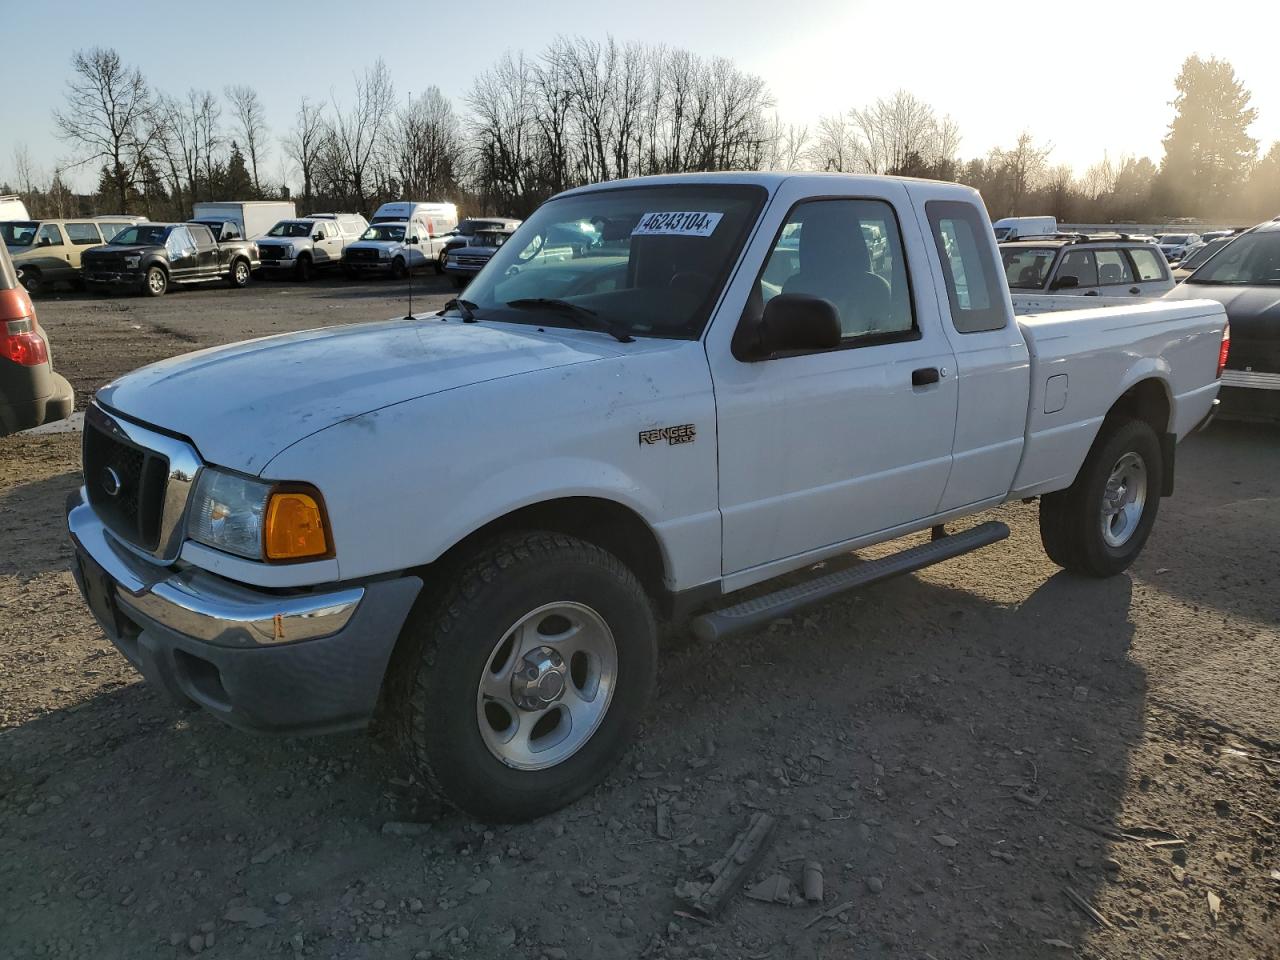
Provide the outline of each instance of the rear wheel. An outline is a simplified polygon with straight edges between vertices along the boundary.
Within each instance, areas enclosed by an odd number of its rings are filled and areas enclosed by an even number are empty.
[[[617,558],[593,544],[559,534],[538,532],[508,536],[473,554],[433,601],[425,601],[407,623],[393,669],[393,701],[402,746],[424,783],[441,798],[481,820],[507,822],[535,818],[569,804],[602,780],[630,743],[653,688],[656,660],[656,630],[651,605],[638,580]]]
[[[1042,543],[1050,559],[1072,572],[1095,577],[1108,577],[1126,569],[1140,553],[1156,520],[1163,483],[1163,463],[1159,442],[1154,430],[1146,421],[1130,420],[1104,426],[1105,433],[1097,439],[1071,488],[1041,497],[1040,524]]]
[[[154,297],[162,296],[167,291],[168,277],[165,271],[160,266],[152,266],[147,271],[144,278],[143,291],[146,295]]]
[[[236,259],[231,265],[229,276],[230,285],[234,288],[243,288],[249,283],[251,271],[248,262],[242,259]]]

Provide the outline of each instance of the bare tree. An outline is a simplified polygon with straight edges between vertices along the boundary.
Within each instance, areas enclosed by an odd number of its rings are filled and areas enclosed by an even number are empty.
[[[225,93],[231,105],[241,142],[248,156],[255,191],[258,197],[262,197],[262,190],[259,169],[260,162],[264,164],[269,151],[268,129],[265,120],[265,112],[256,90],[245,85],[227,86]]]
[[[65,108],[54,112],[54,121],[60,137],[78,146],[81,154],[78,164],[99,163],[104,166],[114,189],[121,212],[126,212],[131,194],[155,132],[155,126],[146,122],[153,105],[150,89],[140,70],[126,66],[114,49],[94,48],[87,51],[77,51],[72,58],[73,77],[68,83]]]
[[[406,196],[442,198],[453,185],[462,150],[459,122],[449,101],[437,87],[431,86],[418,98],[411,98],[394,116],[389,127],[387,153],[401,190]]]
[[[866,168],[861,149],[856,141],[854,129],[847,116],[843,115],[824,116],[819,119],[816,134],[806,153],[810,164],[820,170],[832,172],[865,172]]]
[[[541,155],[537,120],[538,82],[535,70],[522,53],[515,55],[507,52],[494,66],[476,77],[467,101],[473,112],[471,131],[474,140],[476,175],[483,198],[504,212],[528,213],[539,199],[531,193]]]
[[[286,154],[297,164],[303,179],[303,193],[305,205],[310,209],[316,176],[317,166],[324,141],[326,128],[322,105],[311,103],[305,95],[300,101],[293,130],[282,142]]]
[[[766,137],[766,151],[761,164],[762,169],[768,170],[787,171],[801,170],[805,167],[810,148],[810,140],[808,127],[791,124],[784,125],[780,116],[776,112],[769,121]]]
[[[369,181],[386,126],[394,108],[394,90],[386,64],[380,59],[356,81],[354,103],[349,111],[344,112],[335,100],[333,118],[327,128],[343,165],[353,198],[358,208],[364,209],[369,195]]]
[[[1103,159],[1089,166],[1079,180],[1079,188],[1089,199],[1096,199],[1111,194],[1115,188],[1118,171],[1112,164],[1105,153]]]
[[[13,150],[13,159],[17,190],[22,197],[24,204],[34,216],[39,207],[40,192],[39,181],[41,177],[36,169],[29,150],[25,143],[18,143]]]
[[[1021,203],[1027,193],[1041,186],[1046,176],[1047,159],[1052,151],[1052,144],[1038,145],[1028,131],[1022,131],[1013,147],[1007,150],[995,149],[991,152],[988,162],[999,170],[1009,204],[1009,212],[1015,214],[1021,212]]]

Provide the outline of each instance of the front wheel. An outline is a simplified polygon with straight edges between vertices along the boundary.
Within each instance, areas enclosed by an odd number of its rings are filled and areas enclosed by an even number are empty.
[[[400,257],[396,257],[393,261],[391,268],[391,274],[392,278],[397,280],[404,279],[407,275],[407,268],[405,260]]]
[[[230,285],[234,288],[243,288],[249,283],[251,271],[248,262],[238,259],[232,263],[229,278]]]
[[[294,271],[296,279],[301,282],[307,282],[311,279],[312,271],[312,263],[309,257],[303,256],[298,258],[295,265]]]
[[[144,281],[143,291],[147,296],[157,297],[161,296],[167,291],[168,277],[164,270],[157,266],[152,266],[147,270]]]
[[[31,268],[17,267],[17,277],[32,298],[38,296],[44,292],[43,278],[38,270]]]
[[[393,668],[393,702],[402,747],[423,781],[436,795],[482,821],[513,822],[539,817],[571,802],[602,781],[630,743],[653,688],[656,662],[656,629],[650,602],[636,577],[616,557],[591,543],[556,533],[536,532],[509,536],[472,555],[433,601],[425,601],[406,624]]]
[[[1104,432],[1095,443],[1071,488],[1043,496],[1040,505],[1040,527],[1042,542],[1050,559],[1071,572],[1096,577],[1107,577],[1124,571],[1140,553],[1154,525],[1163,488],[1163,463],[1159,441],[1153,428],[1145,421],[1131,420],[1104,426]]]
[[[442,249],[435,261],[435,271],[436,275],[443,275],[445,270],[446,260],[446,253]]]

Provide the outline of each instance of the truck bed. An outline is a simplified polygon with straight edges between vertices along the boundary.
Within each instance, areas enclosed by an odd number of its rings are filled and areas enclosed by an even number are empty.
[[[1153,378],[1162,381],[1170,411],[1169,432],[1182,439],[1209,413],[1218,389],[1217,363],[1226,316],[1220,304],[1208,300],[1179,301],[1096,298],[1048,297],[1014,297],[1017,321],[1027,343],[1031,365],[1031,389],[1024,449],[1012,490],[1014,496],[1029,496],[1069,486],[1085,457],[1114,398],[1143,381]]]

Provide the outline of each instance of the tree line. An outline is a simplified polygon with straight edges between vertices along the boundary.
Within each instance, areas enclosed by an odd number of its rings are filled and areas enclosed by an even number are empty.
[[[196,201],[295,198],[303,208],[366,212],[389,199],[453,200],[466,212],[525,216],[550,195],[576,185],[638,175],[712,170],[819,170],[929,177],[966,183],[980,189],[993,218],[1013,214],[1053,214],[1068,222],[1158,221],[1184,215],[1252,222],[1280,214],[1280,142],[1263,153],[1248,131],[1257,114],[1228,62],[1189,56],[1175,81],[1174,114],[1160,159],[1106,156],[1080,173],[1052,161],[1053,147],[1024,131],[1009,145],[966,160],[961,157],[962,134],[956,122],[905,90],[804,126],[782,122],[764,78],[739,69],[733,62],[663,45],[561,37],[535,55],[509,51],[477,75],[460,106],[433,86],[416,95],[399,95],[381,59],[358,75],[347,98],[300,99],[290,129],[272,132],[258,91],[244,85],[174,94],[154,88],[137,67],[125,64],[114,50],[97,48],[74,53],[64,105],[52,117],[57,132],[74,154],[73,164],[98,171],[97,191],[79,196],[66,187],[63,167],[44,177],[21,144],[13,152],[16,187],[35,216],[133,211],[156,219],[185,218]]]

